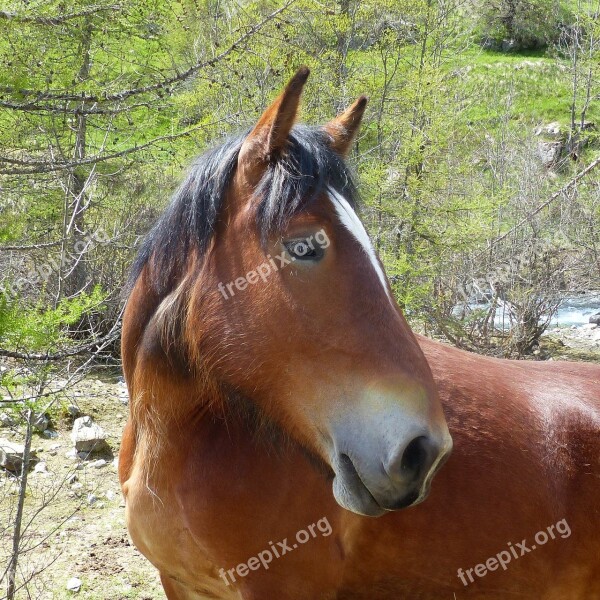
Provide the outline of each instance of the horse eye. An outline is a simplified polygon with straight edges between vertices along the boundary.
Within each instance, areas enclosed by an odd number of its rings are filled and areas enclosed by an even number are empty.
[[[306,239],[301,239],[297,240],[292,240],[284,242],[284,245],[288,253],[294,260],[305,261],[316,261],[323,257],[324,253],[324,249]]]

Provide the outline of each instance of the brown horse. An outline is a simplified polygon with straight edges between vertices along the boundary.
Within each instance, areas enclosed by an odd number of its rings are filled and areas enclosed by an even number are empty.
[[[159,570],[168,600],[227,599],[360,599],[521,598],[551,600],[600,598],[600,368],[585,365],[520,363],[482,358],[413,336],[394,300],[380,263],[355,212],[355,189],[343,159],[358,128],[367,101],[363,97],[330,124],[318,129],[293,126],[307,70],[301,69],[249,133],[200,158],[146,242],[133,270],[133,286],[123,325],[123,358],[132,408],[124,434],[119,466],[131,536],[138,547]],[[450,452],[451,442],[438,399],[442,400],[456,447],[425,502],[432,477]]]

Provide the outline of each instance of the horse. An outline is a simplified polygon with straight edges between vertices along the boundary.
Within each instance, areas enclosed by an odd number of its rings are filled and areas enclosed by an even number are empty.
[[[302,67],[251,129],[199,158],[144,243],[133,267],[122,332],[123,367],[130,395],[130,411],[119,454],[119,471],[129,532],[136,547],[157,567],[167,599],[319,600],[481,598],[600,599],[600,368],[593,365],[500,360],[468,353],[413,334],[394,299],[382,265],[357,214],[357,192],[346,160],[368,102],[364,96],[323,127],[308,127],[295,124],[308,69]]]

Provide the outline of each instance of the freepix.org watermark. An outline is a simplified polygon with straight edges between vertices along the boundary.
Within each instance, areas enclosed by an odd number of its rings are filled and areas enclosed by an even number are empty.
[[[227,283],[219,282],[217,287],[225,299],[228,299],[235,295],[234,288],[240,291],[245,290],[249,285],[253,285],[261,281],[266,282],[267,278],[273,273],[289,265],[293,262],[297,260],[296,256],[301,257],[318,248],[325,249],[330,245],[330,241],[324,229],[322,229],[312,235],[301,239],[293,243],[295,256],[290,256],[287,252],[283,252],[273,258],[269,253],[267,260],[260,265],[254,270],[250,271],[244,276],[239,277],[233,281]]]
[[[287,538],[275,543],[269,541],[269,548],[260,552],[255,556],[249,558],[247,562],[238,564],[236,567],[228,570],[221,568],[218,572],[228,586],[232,583],[236,582],[236,576],[243,577],[247,576],[251,571],[255,571],[261,568],[268,570],[271,562],[276,558],[278,559],[293,551],[310,540],[316,538],[320,532],[322,537],[327,537],[332,533],[332,529],[327,517],[323,517],[316,522],[297,532],[295,536],[295,541],[289,542]]]
[[[110,241],[110,238],[104,230],[100,229],[93,232],[88,233],[75,243],[73,249],[73,254],[62,257],[62,259],[50,257],[44,262],[31,267],[25,275],[18,278],[10,285],[6,284],[0,288],[0,292],[12,297],[18,297],[27,286],[40,285],[48,282],[53,274],[62,270],[66,271],[73,268],[81,260],[83,255],[99,244],[104,244]]]
[[[464,570],[459,567],[457,575],[465,587],[475,582],[473,574],[480,578],[484,577],[489,571],[495,571],[499,568],[506,570],[513,559],[516,560],[544,545],[551,540],[555,540],[559,536],[564,539],[570,537],[572,531],[565,518],[562,520],[536,533],[533,540],[534,544],[528,545],[526,538],[514,544],[511,541],[507,543],[508,549],[500,551],[494,556],[489,558],[483,563],[478,564],[472,568]]]

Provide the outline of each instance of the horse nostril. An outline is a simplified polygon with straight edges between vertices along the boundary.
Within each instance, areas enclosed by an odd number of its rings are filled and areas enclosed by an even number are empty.
[[[410,442],[406,448],[402,457],[400,467],[403,474],[411,480],[418,480],[429,463],[428,440],[425,436],[419,436]]]

